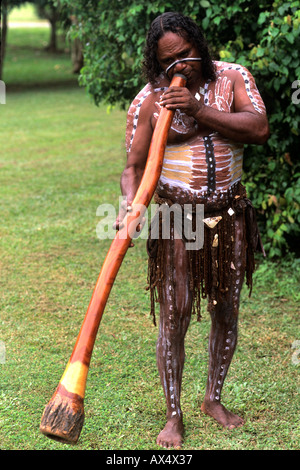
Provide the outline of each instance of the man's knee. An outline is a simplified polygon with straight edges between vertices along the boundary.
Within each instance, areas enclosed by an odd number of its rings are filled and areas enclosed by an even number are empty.
[[[170,323],[175,326],[183,333],[187,330],[190,321],[192,308],[192,301],[191,296],[187,293],[181,292],[181,296],[179,292],[180,291],[172,292],[171,288],[160,305],[160,312],[161,320],[166,324]]]
[[[209,299],[208,306],[208,310],[210,314],[212,321],[216,321],[220,324],[224,324],[224,326],[230,326],[232,327],[237,324],[238,315],[239,311],[239,305],[232,298],[228,299],[224,299],[219,297],[218,300],[213,299]]]

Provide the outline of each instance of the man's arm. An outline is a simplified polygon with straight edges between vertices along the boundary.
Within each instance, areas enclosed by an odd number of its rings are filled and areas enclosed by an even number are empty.
[[[260,97],[262,105],[262,113],[256,110],[250,100],[245,88],[244,80],[240,74],[236,72],[233,91],[234,93],[234,110],[230,113],[219,110],[202,104],[190,93],[188,89],[171,88],[163,94],[160,104],[170,109],[174,109],[178,108],[187,114],[194,117],[200,127],[204,126],[218,132],[225,137],[240,143],[259,144],[265,143],[269,136],[269,129],[268,122],[263,103]]]
[[[144,102],[140,109],[137,123],[133,124],[132,116],[134,116],[136,112],[135,106],[131,106],[128,113],[126,136],[127,142],[127,160],[126,165],[122,173],[120,183],[122,195],[124,196],[124,200],[122,204],[122,209],[117,218],[115,226],[118,230],[120,223],[126,214],[127,209],[132,203],[141,181],[145,168],[153,131],[151,123],[151,118],[153,111],[153,105],[151,97],[149,97]]]
[[[269,136],[269,131],[268,122],[265,115],[259,114],[251,109],[251,105],[249,106],[245,105],[243,108],[233,113],[226,113],[207,106],[202,106],[194,116],[198,123],[199,124],[204,124],[215,131],[219,132],[220,134],[229,139],[240,143],[249,144],[257,144],[261,145],[265,143]]]
[[[198,123],[204,124],[218,132],[225,137],[238,142],[248,144],[264,144],[267,140],[269,136],[269,128],[266,114],[262,100],[259,95],[262,106],[262,112],[258,112],[254,107],[250,100],[245,88],[244,80],[238,72],[234,84],[234,113],[226,113],[207,106],[201,106],[195,116],[194,116]]]

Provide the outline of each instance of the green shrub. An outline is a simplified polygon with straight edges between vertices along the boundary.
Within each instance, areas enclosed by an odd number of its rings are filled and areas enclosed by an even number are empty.
[[[236,38],[228,41],[218,53],[228,61],[237,61],[249,68],[255,77],[259,88],[263,96],[268,112],[271,136],[265,148],[248,146],[245,153],[245,182],[250,196],[258,210],[266,250],[272,258],[285,254],[289,249],[298,250],[297,242],[300,232],[300,176],[299,153],[299,125],[300,95],[297,90],[300,86],[300,70],[299,47],[300,15],[299,2],[286,2],[278,1],[258,13],[256,24],[252,26],[255,34],[248,35],[236,28]],[[251,24],[243,17],[249,28]],[[238,10],[237,4],[231,8]]]

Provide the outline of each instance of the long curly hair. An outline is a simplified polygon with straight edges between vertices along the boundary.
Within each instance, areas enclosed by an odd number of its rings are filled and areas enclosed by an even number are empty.
[[[163,71],[157,59],[157,55],[158,41],[168,32],[172,32],[182,37],[187,41],[196,47],[202,59],[202,75],[205,80],[215,80],[216,76],[215,67],[210,54],[207,42],[200,28],[192,19],[177,12],[165,12],[154,20],[151,25],[147,35],[146,44],[144,52],[143,69],[143,74],[150,83],[154,84],[157,80],[159,76]]]

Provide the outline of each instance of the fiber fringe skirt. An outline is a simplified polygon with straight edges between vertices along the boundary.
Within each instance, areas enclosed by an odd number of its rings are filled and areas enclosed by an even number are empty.
[[[193,305],[193,313],[197,315],[197,320],[201,319],[201,298],[208,298],[211,304],[217,292],[225,294],[229,291],[232,281],[232,264],[234,259],[235,241],[235,223],[236,217],[242,215],[243,230],[242,259],[245,265],[241,268],[245,270],[246,283],[249,289],[249,297],[252,290],[252,276],[255,269],[255,261],[254,256],[256,251],[260,251],[265,255],[256,219],[255,210],[251,202],[247,197],[244,186],[239,181],[226,193],[218,200],[208,204],[206,200],[193,201],[191,217],[193,230],[196,230],[197,218],[196,204],[204,204],[204,233],[203,244],[200,249],[187,250],[189,265],[189,287],[192,293]],[[164,220],[164,212],[163,208],[174,207],[175,202],[161,197],[156,193],[154,197],[155,202],[160,206],[151,222],[147,243],[148,259],[148,289],[150,290],[151,312],[155,325],[155,305],[162,299],[164,278],[164,266],[166,262],[165,244],[162,236]],[[169,243],[174,243],[177,222],[177,228],[179,219],[184,226],[185,211],[182,203],[182,217],[174,217],[174,211],[169,212],[170,222],[170,230]],[[174,266],[169,266],[169,272],[174,272]],[[184,243],[191,242],[182,235]],[[152,233],[156,233],[154,239]],[[173,285],[173,291],[177,287]],[[179,232],[183,234],[183,229]]]

